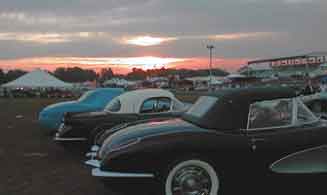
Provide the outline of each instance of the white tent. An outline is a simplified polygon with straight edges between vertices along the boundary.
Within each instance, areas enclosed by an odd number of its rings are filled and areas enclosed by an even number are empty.
[[[15,80],[2,85],[2,87],[15,88],[21,87],[34,88],[47,88],[51,87],[56,88],[71,88],[72,84],[67,83],[60,80],[53,76],[47,72],[39,69],[34,70],[34,71],[27,73],[24,75]]]

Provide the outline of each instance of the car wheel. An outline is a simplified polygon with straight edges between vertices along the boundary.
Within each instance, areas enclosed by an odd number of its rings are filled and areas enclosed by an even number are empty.
[[[182,161],[176,164],[168,172],[168,174],[165,180],[165,185],[164,187],[165,191],[165,195],[217,195],[219,190],[220,184],[217,172],[215,170],[210,164],[204,161],[200,160],[192,159],[194,160],[188,160]]]

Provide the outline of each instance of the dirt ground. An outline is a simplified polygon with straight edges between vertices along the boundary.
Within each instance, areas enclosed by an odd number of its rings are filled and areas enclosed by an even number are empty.
[[[0,195],[82,195],[118,195],[112,192],[106,184],[91,176],[91,169],[83,164],[85,159],[84,154],[85,151],[68,151],[61,146],[53,142],[48,130],[43,128],[39,125],[37,120],[38,114],[46,105],[67,100],[63,99],[42,99],[34,98],[28,99],[24,98],[20,99],[8,99],[0,98],[0,128],[1,132],[0,137]],[[194,97],[180,97],[189,102],[194,102]],[[135,191],[130,193],[125,189],[124,194],[135,194]]]
[[[83,155],[76,152],[71,152],[54,143],[46,130],[39,126],[37,120],[37,116],[40,110],[45,106],[54,102],[63,100],[47,99],[0,99],[0,128],[1,132],[0,139],[0,195],[82,195],[116,195],[110,189],[97,179],[92,177],[90,167],[83,165],[84,159]]]

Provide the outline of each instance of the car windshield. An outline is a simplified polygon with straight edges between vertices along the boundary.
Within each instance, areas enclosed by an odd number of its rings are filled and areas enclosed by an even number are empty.
[[[186,115],[197,118],[200,118],[206,114],[210,109],[218,100],[218,98],[217,97],[205,96],[201,96],[196,102],[186,113]]]
[[[116,112],[120,111],[121,107],[121,103],[119,99],[120,98],[116,98],[114,99],[108,103],[104,110],[104,111],[111,112]]]
[[[83,94],[78,100],[80,102],[86,101],[89,97],[91,97],[94,91],[92,90],[90,91],[88,91]]]

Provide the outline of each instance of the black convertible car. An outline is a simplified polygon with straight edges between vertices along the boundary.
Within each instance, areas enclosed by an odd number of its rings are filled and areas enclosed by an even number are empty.
[[[316,117],[302,102],[296,95],[294,91],[287,88],[254,88],[246,89],[229,90],[222,93],[203,96],[179,119],[164,120],[139,124],[123,128],[106,139],[97,154],[98,163],[93,164],[92,176],[115,179],[153,179],[161,183],[163,195],[178,195],[200,194],[215,195],[221,192],[228,183],[233,183],[234,189],[237,184],[250,180],[252,184],[256,184],[255,177],[285,178],[295,175],[299,178],[316,174],[323,175],[327,173],[327,126],[326,122]]]
[[[160,89],[146,89],[142,90],[138,90],[127,92],[113,99],[102,112],[88,112],[69,114],[71,113],[66,113],[62,123],[55,136],[54,140],[58,142],[83,142],[92,143],[96,135],[100,134],[103,131],[111,128],[122,123],[128,123],[140,120],[146,120],[156,118],[173,118],[181,116],[190,106],[181,102],[169,91]]]

